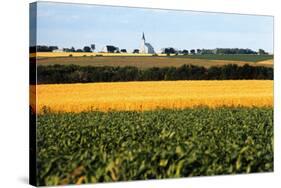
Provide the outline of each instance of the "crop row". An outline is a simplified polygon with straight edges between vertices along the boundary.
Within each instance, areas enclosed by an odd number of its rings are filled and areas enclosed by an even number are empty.
[[[37,115],[37,153],[38,185],[78,184],[85,183],[155,179],[213,175],[259,172],[268,172],[273,171],[273,108],[196,108],[195,109],[173,110],[161,110],[138,112],[133,111],[123,112],[100,112],[64,113],[48,113]]]

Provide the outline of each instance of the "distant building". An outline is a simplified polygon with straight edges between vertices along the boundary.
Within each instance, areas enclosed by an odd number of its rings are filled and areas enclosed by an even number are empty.
[[[119,53],[120,52],[118,47],[117,47],[110,45],[106,45],[106,46],[102,48],[101,52],[112,53]]]
[[[62,49],[56,49],[51,52],[64,52],[64,50]]]
[[[149,54],[153,54],[155,53],[154,49],[150,43],[146,43],[144,33],[143,34],[140,48],[139,53]]]

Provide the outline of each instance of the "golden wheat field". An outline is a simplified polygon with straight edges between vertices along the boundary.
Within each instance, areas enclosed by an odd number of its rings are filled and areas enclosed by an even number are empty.
[[[238,81],[167,81],[129,82],[74,84],[63,84],[37,85],[37,113],[42,112],[45,107],[54,112],[62,111],[67,112],[78,112],[90,110],[108,111],[113,110],[151,110],[159,108],[182,108],[202,106],[214,107],[225,106],[244,106],[248,107],[255,106],[259,107],[264,106],[273,106],[273,81],[240,80]]]

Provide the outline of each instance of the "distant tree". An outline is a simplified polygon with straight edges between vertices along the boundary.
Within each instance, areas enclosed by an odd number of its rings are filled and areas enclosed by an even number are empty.
[[[105,46],[107,47],[107,52],[112,53],[116,52],[117,54],[118,52],[119,51],[117,47],[110,45]]]
[[[91,48],[89,46],[85,46],[83,49],[84,52],[91,52]]]
[[[77,49],[76,52],[83,52],[83,50],[81,49]]]
[[[204,55],[202,54],[215,54],[216,52],[216,50],[210,49],[202,49],[200,53],[200,54]]]
[[[183,51],[182,49],[182,53],[185,55],[188,55],[189,53],[189,51],[185,49]]]
[[[125,49],[121,49],[122,54],[123,53],[127,53],[127,50]]]
[[[170,55],[169,49],[167,48],[165,48],[162,53],[165,54]]]
[[[93,52],[95,49],[95,44],[91,44],[91,48]]]
[[[197,49],[197,54],[201,54],[202,50],[201,49]]]
[[[268,54],[264,51],[266,50],[260,49],[258,51],[259,56],[260,55]]]
[[[139,49],[135,49],[134,48],[133,53],[139,53]]]
[[[71,52],[71,49],[69,48],[63,48],[63,51],[66,52]]]
[[[191,54],[195,54],[195,50],[193,49],[191,49],[190,52]]]
[[[250,49],[230,48],[216,48],[215,50],[216,54],[256,54],[258,53]]]
[[[36,47],[36,51],[39,52],[50,52],[50,50],[48,46],[42,45],[43,46],[39,45],[37,46]]]
[[[71,47],[71,52],[75,52],[75,48],[73,47]]]
[[[51,51],[56,50],[59,48],[56,46],[49,46],[49,50]]]
[[[174,48],[165,48],[164,51],[165,54],[173,54],[177,52]]]

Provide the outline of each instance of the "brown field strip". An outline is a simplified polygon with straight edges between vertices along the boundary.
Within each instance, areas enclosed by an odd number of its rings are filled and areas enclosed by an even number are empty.
[[[42,58],[38,58],[37,61],[38,65],[52,65],[56,64],[67,65],[73,64],[83,66],[118,66],[122,67],[127,66],[132,66],[141,68],[162,67],[179,67],[185,64],[192,64],[192,65],[208,67],[213,66],[222,66],[228,64],[236,64],[240,66],[247,64],[254,66],[263,66],[272,67],[272,64],[262,64],[251,62],[242,61],[220,60],[193,59],[189,58],[180,58],[172,57],[174,58],[164,57],[127,57],[122,57],[62,57]]]

